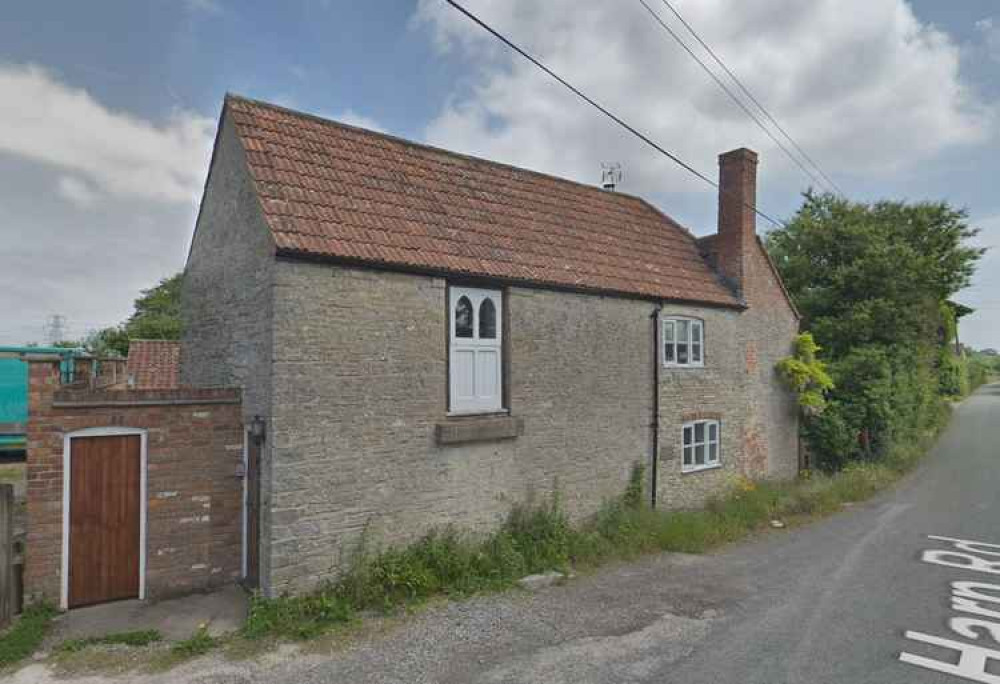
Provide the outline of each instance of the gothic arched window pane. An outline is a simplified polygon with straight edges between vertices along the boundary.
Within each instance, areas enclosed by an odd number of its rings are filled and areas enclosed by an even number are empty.
[[[480,305],[479,316],[479,339],[496,339],[496,311],[495,306],[490,298],[485,298]]]
[[[463,296],[457,302],[455,310],[455,336],[459,338],[473,338],[473,308],[470,301],[467,297]]]

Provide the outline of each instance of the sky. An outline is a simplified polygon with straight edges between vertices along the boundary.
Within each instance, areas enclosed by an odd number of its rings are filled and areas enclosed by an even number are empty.
[[[618,162],[623,170],[622,191],[644,196],[698,235],[715,232],[716,191],[643,145],[503,47],[441,0],[350,2],[343,0],[117,0],[7,3],[0,31],[0,343],[44,342],[50,315],[65,316],[66,336],[76,338],[126,319],[139,292],[184,267],[224,93],[232,92],[432,144],[598,185],[602,162]],[[972,285],[955,298],[977,310],[961,322],[961,339],[977,348],[1000,347],[1000,4],[993,0],[745,0],[674,0],[673,5],[795,140],[851,200],[945,201],[967,209],[979,245],[996,248],[983,259]],[[742,145],[760,152],[758,206],[770,216],[785,220],[796,212],[804,189],[826,181],[809,178],[732,102],[651,16],[650,11],[697,48],[661,0],[465,0],[465,5],[570,81],[710,178],[717,175],[717,154]]]

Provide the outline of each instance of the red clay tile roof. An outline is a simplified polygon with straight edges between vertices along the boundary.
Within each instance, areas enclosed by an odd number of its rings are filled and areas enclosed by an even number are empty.
[[[699,254],[693,235],[640,198],[446,151],[229,95],[225,107],[245,150],[251,174],[279,254],[334,259],[408,269],[492,277],[505,280],[731,306],[740,303]]]
[[[127,375],[130,387],[137,389],[176,389],[179,385],[179,376],[180,342],[160,340],[132,340],[129,345],[129,351],[127,361]]]

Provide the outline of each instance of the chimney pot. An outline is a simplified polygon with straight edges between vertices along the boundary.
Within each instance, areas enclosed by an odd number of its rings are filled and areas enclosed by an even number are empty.
[[[739,296],[745,300],[746,282],[749,271],[749,262],[752,252],[756,247],[756,171],[758,156],[755,152],[746,148],[740,148],[720,155],[718,230],[718,267],[722,274],[733,286]]]

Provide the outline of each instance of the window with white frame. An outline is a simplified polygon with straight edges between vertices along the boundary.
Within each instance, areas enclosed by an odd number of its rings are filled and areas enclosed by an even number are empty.
[[[719,420],[698,420],[683,424],[682,471],[687,472],[720,466],[720,442],[721,430]]]
[[[699,319],[676,317],[670,317],[663,320],[662,338],[663,342],[663,362],[665,366],[704,366],[704,323]]]
[[[452,286],[449,290],[449,335],[450,413],[484,413],[502,410],[502,370],[501,291],[495,290]]]

